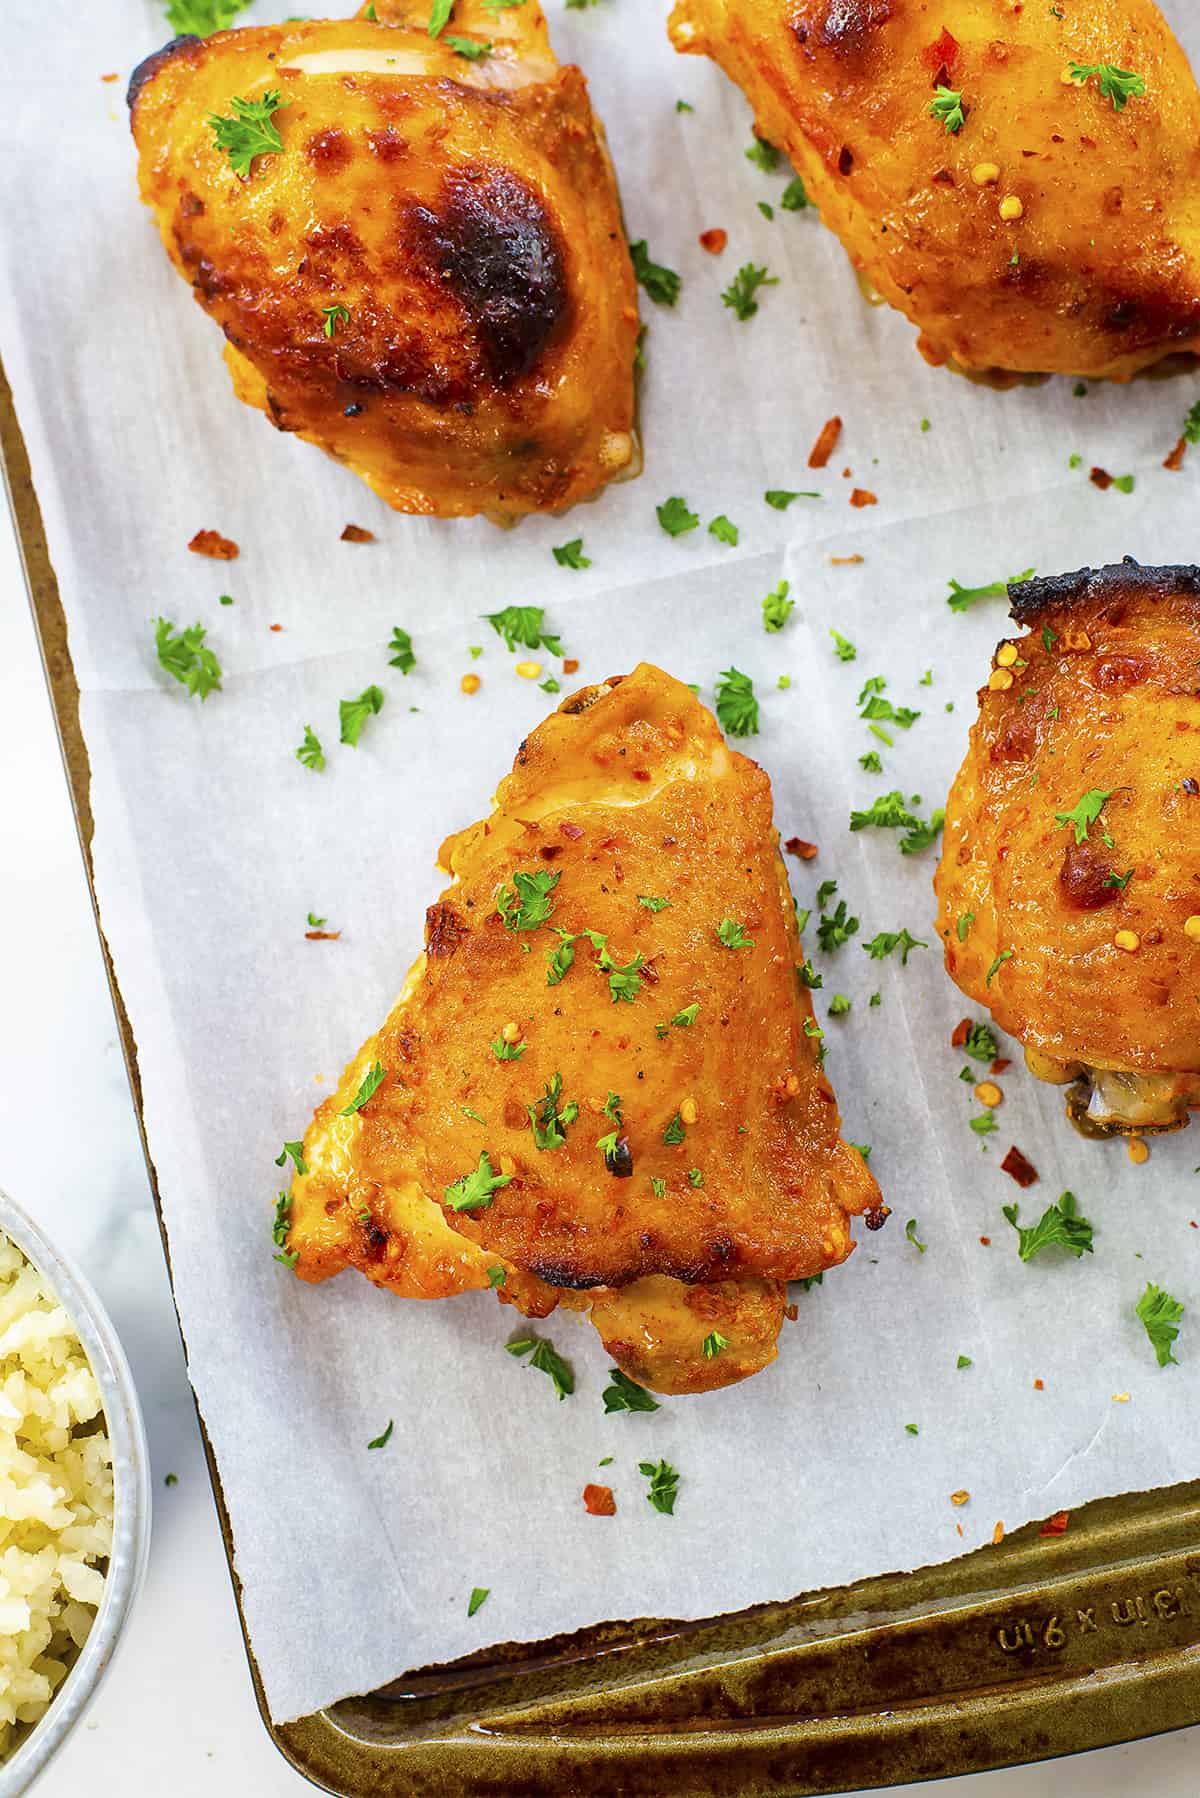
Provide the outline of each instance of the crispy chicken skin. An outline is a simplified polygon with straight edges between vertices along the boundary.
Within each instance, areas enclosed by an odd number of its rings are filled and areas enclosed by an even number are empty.
[[[1073,0],[1061,7],[987,0],[677,0],[669,27],[676,49],[710,55],[748,95],[762,136],[787,151],[820,211],[865,279],[919,328],[922,354],[965,370],[1126,378],[1171,352],[1200,349],[1200,97],[1186,58],[1158,9],[1147,0]],[[1065,72],[1070,65],[1115,64],[1142,77],[1146,90],[1116,111],[1095,76],[1076,86]],[[966,121],[956,134],[930,110],[937,85],[961,93]]]
[[[633,464],[637,299],[613,173],[582,73],[554,60],[538,0],[496,15],[476,0],[458,0],[453,33],[492,42],[491,55],[473,62],[427,34],[428,7],[377,6],[379,21],[302,22],[179,38],[139,66],[128,88],[143,200],[153,209],[170,258],[227,337],[226,355],[239,397],[349,466],[398,511],[449,517],[484,512],[504,522],[531,511],[558,510],[594,494]],[[230,114],[233,97],[257,100],[276,89],[281,153],[257,155],[243,178],[217,144],[210,117]]]
[[[395,1007],[317,1112],[304,1141],[307,1172],[294,1178],[287,1249],[302,1279],[318,1281],[350,1265],[405,1297],[438,1297],[503,1281],[498,1295],[528,1314],[587,1307],[612,1357],[635,1379],[659,1391],[692,1392],[733,1383],[772,1361],[790,1279],[814,1275],[851,1254],[850,1216],[879,1206],[878,1190],[859,1153],[841,1141],[836,1100],[820,1065],[810,997],[796,975],[803,956],[773,820],[769,780],[754,762],[728,748],[714,720],[683,684],[645,665],[570,698],[523,743],[490,818],[447,839],[439,859],[453,882],[427,913],[425,946]],[[454,1209],[464,1179],[481,1168],[503,1182],[471,1209]],[[376,1063],[385,1077],[357,1113],[342,1115]],[[701,1344],[714,1332],[729,1345],[705,1358]]]
[[[1177,1129],[1200,1102],[1200,654],[1200,568],[1145,568],[1127,563],[1012,587],[1012,615],[1022,632],[1001,648],[947,810],[943,853],[935,882],[947,971],[968,996],[989,1008],[998,1024],[1022,1042],[1032,1072],[1059,1085],[1074,1081],[1067,1112],[1086,1135]]]

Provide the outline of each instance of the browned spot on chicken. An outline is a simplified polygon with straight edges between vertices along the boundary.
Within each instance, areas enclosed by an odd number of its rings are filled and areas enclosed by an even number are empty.
[[[451,903],[440,901],[428,907],[426,914],[426,951],[433,958],[443,958],[454,954],[463,939],[469,935],[469,926]]]

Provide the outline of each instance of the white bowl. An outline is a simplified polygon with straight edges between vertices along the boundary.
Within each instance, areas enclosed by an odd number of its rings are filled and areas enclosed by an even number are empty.
[[[104,1594],[87,1641],[43,1716],[9,1760],[0,1764],[0,1798],[15,1798],[26,1791],[79,1720],[103,1678],[144,1581],[150,1541],[151,1491],[148,1451],[141,1412],[129,1366],[107,1313],[85,1278],[48,1240],[37,1224],[0,1190],[0,1227],[43,1274],[69,1316],[97,1380],[112,1450],[114,1481],[113,1541]]]

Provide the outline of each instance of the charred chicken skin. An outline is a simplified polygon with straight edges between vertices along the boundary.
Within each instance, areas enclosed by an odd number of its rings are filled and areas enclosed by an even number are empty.
[[[479,0],[457,0],[452,36],[429,37],[429,6],[376,5],[377,18],[255,27],[177,39],[138,68],[128,90],[143,201],[152,208],[170,258],[227,337],[226,356],[239,397],[353,469],[397,511],[452,517],[483,512],[502,520],[573,505],[631,468],[634,458],[634,362],[639,313],[613,172],[580,70],[555,63],[538,0],[495,14]],[[491,44],[475,61],[453,44]]]
[[[523,743],[490,818],[446,840],[439,859],[453,882],[427,915],[425,946],[383,1028],[370,1038],[311,1122],[291,1191],[285,1251],[300,1278],[316,1282],[351,1266],[403,1297],[433,1298],[490,1286],[527,1316],[546,1316],[557,1304],[588,1311],[610,1355],[634,1380],[661,1392],[695,1392],[734,1383],[774,1360],[788,1282],[839,1264],[852,1252],[850,1216],[879,1207],[878,1190],[859,1153],[840,1139],[837,1105],[821,1066],[810,998],[796,973],[803,959],[764,772],[727,746],[714,720],[683,684],[645,665],[570,698]]]
[[[1087,1136],[1181,1128],[1200,1101],[1200,908],[1200,568],[1145,568],[1128,563],[1012,587],[1012,616],[1023,633],[1001,645],[949,804],[936,887],[947,970],[960,987],[1023,1044],[1030,1069],[1043,1080],[1069,1086],[1068,1115]]]
[[[748,95],[761,136],[787,151],[826,223],[837,233],[861,276],[917,326],[926,359],[988,374],[1062,373],[1123,379],[1172,352],[1200,349],[1200,95],[1181,47],[1151,0],[1073,0],[1066,7],[973,0],[676,0],[670,28],[677,49],[711,56]]]

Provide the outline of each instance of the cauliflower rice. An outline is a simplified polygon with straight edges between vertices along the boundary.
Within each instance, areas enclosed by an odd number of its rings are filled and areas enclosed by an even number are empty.
[[[45,1280],[11,1241],[0,1231],[0,1760],[7,1758],[46,1710],[88,1635],[104,1590],[104,1573],[112,1542],[113,1496],[112,1456],[96,1380],[70,1320]]]

